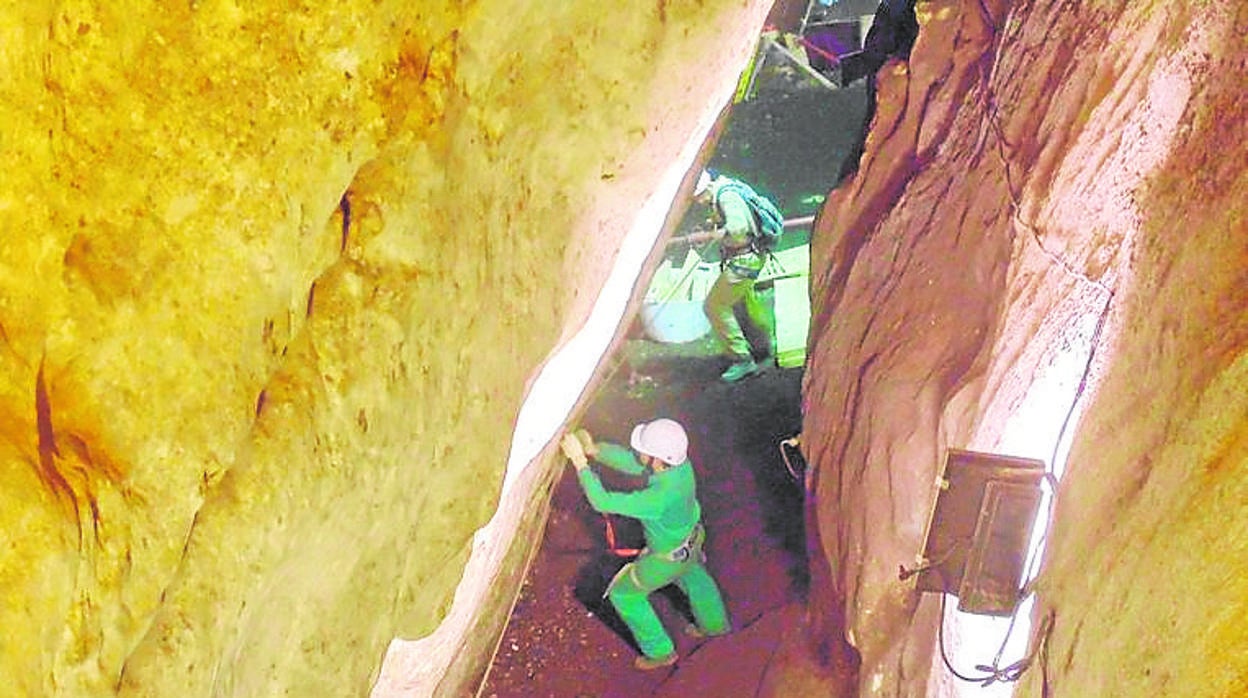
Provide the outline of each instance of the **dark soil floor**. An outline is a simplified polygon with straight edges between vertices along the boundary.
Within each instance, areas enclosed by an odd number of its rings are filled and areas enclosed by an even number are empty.
[[[658,591],[651,599],[677,645],[681,660],[673,667],[642,673],[631,666],[637,652],[628,633],[602,596],[611,577],[628,559],[609,554],[604,517],[589,508],[570,465],[554,492],[544,541],[532,566],[491,669],[479,695],[494,698],[557,698],[691,695],[693,691],[714,697],[752,696],[783,629],[803,596],[806,584],[801,485],[791,474],[780,451],[780,441],[800,431],[799,399],[802,368],[772,368],[734,385],[721,383],[717,375],[727,365],[709,338],[681,345],[665,345],[639,339],[627,341],[620,364],[586,414],[583,424],[596,438],[627,444],[633,424],[665,415],[681,421],[689,432],[707,536],[708,566],[723,592],[736,632],[726,637],[696,640],[680,633],[689,614],[677,590]],[[634,520],[612,517],[620,547],[640,546],[640,531]],[[792,468],[800,474],[800,455],[790,453]]]

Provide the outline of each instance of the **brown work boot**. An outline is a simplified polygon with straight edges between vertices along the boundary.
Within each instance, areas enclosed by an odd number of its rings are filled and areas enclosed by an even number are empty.
[[[678,656],[675,651],[663,657],[650,657],[643,655],[637,657],[634,661],[634,667],[640,670],[647,671],[664,667],[670,666],[676,663]]]

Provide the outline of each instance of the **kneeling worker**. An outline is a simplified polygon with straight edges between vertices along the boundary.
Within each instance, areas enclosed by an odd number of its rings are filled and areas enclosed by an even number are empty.
[[[642,524],[646,545],[637,559],[623,567],[610,583],[606,594],[622,621],[627,625],[642,653],[633,663],[638,669],[649,670],[674,664],[678,658],[674,646],[649,600],[650,593],[674,583],[687,595],[695,622],[686,628],[686,633],[696,637],[726,635],[731,629],[720,591],[705,566],[704,535],[692,462],[687,458],[688,438],[681,424],[669,419],[659,419],[635,426],[629,442],[639,457],[625,447],[605,442],[596,444],[585,430],[563,435],[560,446],[577,470],[578,479],[591,506],[598,512],[625,515],[638,519]],[[629,475],[648,475],[646,488],[632,492],[608,492],[588,462],[590,458],[605,466]]]

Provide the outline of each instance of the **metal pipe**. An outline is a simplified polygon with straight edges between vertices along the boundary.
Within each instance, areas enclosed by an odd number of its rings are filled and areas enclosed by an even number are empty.
[[[785,219],[783,222],[784,229],[803,227],[807,225],[813,224],[815,217],[814,215],[807,216],[789,219]]]

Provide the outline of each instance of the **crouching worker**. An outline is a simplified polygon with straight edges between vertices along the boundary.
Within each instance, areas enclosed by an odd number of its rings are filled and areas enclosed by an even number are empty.
[[[672,639],[665,630],[648,598],[651,593],[673,583],[688,597],[695,622],[684,630],[694,637],[726,635],[731,629],[720,591],[705,566],[704,535],[692,462],[687,458],[688,438],[681,424],[669,419],[659,419],[635,426],[630,441],[632,449],[605,442],[595,444],[586,430],[564,434],[560,446],[577,470],[577,476],[591,506],[599,512],[629,516],[641,521],[646,545],[636,560],[624,566],[609,584],[606,596],[631,632],[642,653],[633,664],[639,669],[648,670],[675,664],[677,656]],[[649,476],[645,488],[631,492],[608,491],[589,464],[589,459],[625,474]]]

